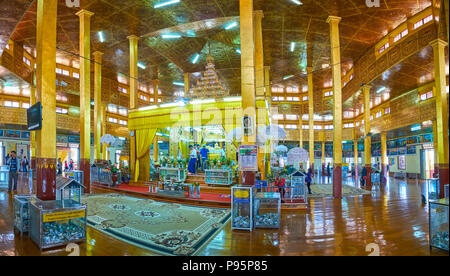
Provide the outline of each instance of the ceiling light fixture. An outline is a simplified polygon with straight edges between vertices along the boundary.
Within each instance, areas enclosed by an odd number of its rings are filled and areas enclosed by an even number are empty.
[[[170,107],[185,106],[185,103],[181,101],[179,102],[169,103],[165,104],[161,104],[160,106],[161,108]]]
[[[102,31],[100,31],[99,33],[98,31],[99,40],[102,44],[105,40],[104,35]]]
[[[196,64],[198,61],[200,57],[199,53],[198,55],[197,53],[191,61],[193,64]]]
[[[146,69],[146,65],[144,63],[140,62],[139,63],[138,61],[137,66],[142,69]]]
[[[239,49],[234,50],[239,54],[241,54],[241,50]]]
[[[294,52],[296,44],[295,42],[291,42],[290,47],[290,51],[293,52]]]
[[[290,1],[297,5],[303,5],[303,3],[301,1],[297,0],[292,0]]]
[[[379,88],[376,92],[377,94],[382,92],[386,90],[386,87],[383,87]]]
[[[228,30],[233,28],[237,26],[239,24],[235,21],[229,24],[225,27],[225,30]]]
[[[242,97],[227,97],[222,99],[224,100],[222,101],[227,102],[242,101]]]
[[[164,39],[172,39],[181,38],[182,36],[178,34],[163,34],[161,37]]]
[[[164,7],[170,5],[175,4],[180,2],[180,0],[171,0],[169,1],[161,2],[154,5],[155,10],[157,8],[159,8]]]
[[[293,75],[289,75],[284,77],[283,76],[283,80],[286,80],[291,78],[295,76]]]
[[[184,88],[184,83],[180,82],[173,82],[173,84],[179,86],[183,86]]]

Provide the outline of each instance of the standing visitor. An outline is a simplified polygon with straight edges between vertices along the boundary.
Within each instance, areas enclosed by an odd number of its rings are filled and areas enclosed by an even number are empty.
[[[24,158],[22,160],[21,164],[22,168],[22,172],[27,172],[28,170],[28,166],[29,164],[26,156],[24,156]]]
[[[285,184],[285,180],[284,178],[280,179],[278,176],[275,181],[274,186],[276,186],[278,188],[278,192],[280,193],[281,198],[281,202],[284,202],[285,188],[284,189]]]
[[[199,145],[196,145],[195,148],[197,154],[196,157],[196,170],[199,170],[201,167],[201,161],[200,152]]]
[[[331,172],[330,163],[328,163],[327,167],[326,171],[327,169],[327,177],[329,181],[331,174]]]
[[[197,152],[192,145],[189,146],[190,152],[190,158],[188,166],[188,172],[192,173],[190,174],[195,174],[196,172],[196,164]]]
[[[60,175],[62,174],[62,163],[61,158],[58,158],[57,165],[57,174]]]
[[[8,192],[15,191],[17,190],[18,172],[17,174],[19,163],[16,157],[16,153],[15,151],[11,151],[11,155],[8,159],[8,163],[7,164],[9,167],[9,177],[8,188]],[[13,183],[14,181],[14,185]]]
[[[69,171],[72,171],[73,169],[73,164],[74,166],[73,162],[74,163],[72,159],[70,159],[69,166]]]
[[[10,158],[10,154],[8,153],[5,158],[5,164],[7,165],[9,161]]]
[[[66,173],[69,169],[68,164],[66,159],[64,162],[64,170]]]
[[[312,169],[310,168],[309,167],[308,171],[305,181],[307,185],[308,190],[308,194],[312,194],[311,190],[312,174]]]
[[[201,150],[200,149],[200,154],[202,162],[202,171],[206,170],[205,169],[206,159],[207,161],[208,157],[209,149],[205,147],[207,146],[205,145],[204,144]]]

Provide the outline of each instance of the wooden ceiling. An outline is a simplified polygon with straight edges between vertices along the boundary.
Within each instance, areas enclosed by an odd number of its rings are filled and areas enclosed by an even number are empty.
[[[181,88],[172,85],[173,81],[183,81],[183,72],[198,72],[204,70],[205,60],[210,48],[220,76],[229,88],[231,93],[236,95],[240,94],[240,57],[235,50],[240,47],[239,27],[229,30],[224,29],[225,24],[235,21],[239,22],[239,0],[183,0],[178,4],[158,9],[153,9],[153,4],[160,0],[81,0],[81,7],[94,13],[91,23],[92,50],[104,52],[104,67],[115,73],[120,72],[126,75],[129,71],[128,43],[127,36],[133,34],[140,36],[139,47],[139,61],[146,64],[146,70],[139,69],[139,80],[147,84],[157,76],[160,80],[160,86],[165,96],[171,96]],[[264,60],[265,66],[270,66],[272,84],[295,85],[301,87],[308,83],[304,71],[306,66],[312,66],[314,70],[314,83],[315,99],[320,100],[324,84],[331,79],[331,69],[322,69],[322,64],[331,64],[330,55],[329,26],[326,22],[328,15],[336,15],[343,18],[340,24],[342,71],[348,71],[362,55],[388,33],[409,17],[431,5],[432,0],[399,0],[381,1],[381,8],[368,8],[363,0],[303,0],[303,5],[297,6],[289,0],[254,0],[254,9],[264,11],[263,26]],[[12,39],[31,49],[35,48],[36,20],[36,1],[28,0],[9,0],[0,10],[1,16],[19,21],[15,28],[9,23],[0,28],[0,48],[9,32]],[[59,1],[58,12],[58,28],[57,33],[58,61],[71,65],[78,66],[79,19],[75,14],[79,8],[67,8],[64,1]],[[377,80],[375,85],[392,85],[391,90],[402,91],[412,82],[407,80],[409,73],[416,75],[421,70],[430,71],[430,50],[423,53],[426,64],[419,58],[400,64],[401,70],[393,68],[387,73],[387,79]],[[184,37],[177,39],[162,39],[160,35],[164,33],[180,33]],[[197,52],[202,55],[197,64],[192,64],[191,59]],[[328,105],[318,105],[317,110],[322,113],[330,109]],[[104,33],[106,41],[101,43],[97,35],[100,30]],[[295,52],[290,51],[290,42],[296,42]],[[282,80],[285,75],[296,75],[288,80]]]

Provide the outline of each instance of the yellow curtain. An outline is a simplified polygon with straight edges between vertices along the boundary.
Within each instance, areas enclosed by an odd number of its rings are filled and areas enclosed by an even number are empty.
[[[135,175],[135,181],[138,181],[139,173],[139,159],[143,158],[149,151],[150,149],[151,144],[152,144],[157,131],[157,129],[143,129],[141,130],[136,130],[136,154]]]

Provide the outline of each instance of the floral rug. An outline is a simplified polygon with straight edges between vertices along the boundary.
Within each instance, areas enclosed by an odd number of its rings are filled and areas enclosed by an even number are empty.
[[[311,186],[312,194],[308,195],[309,198],[330,197],[334,196],[333,195],[333,185],[329,184],[316,185],[312,184]],[[342,185],[342,195],[345,196],[352,196],[370,194],[370,192],[369,191],[347,185]]]
[[[87,218],[88,225],[100,231],[110,235],[118,239],[148,250],[164,255],[193,256],[215,236],[228,221],[231,215],[228,209],[201,207],[162,202],[146,199],[132,197],[120,194],[94,194],[83,197],[82,201],[87,204],[88,213]]]

